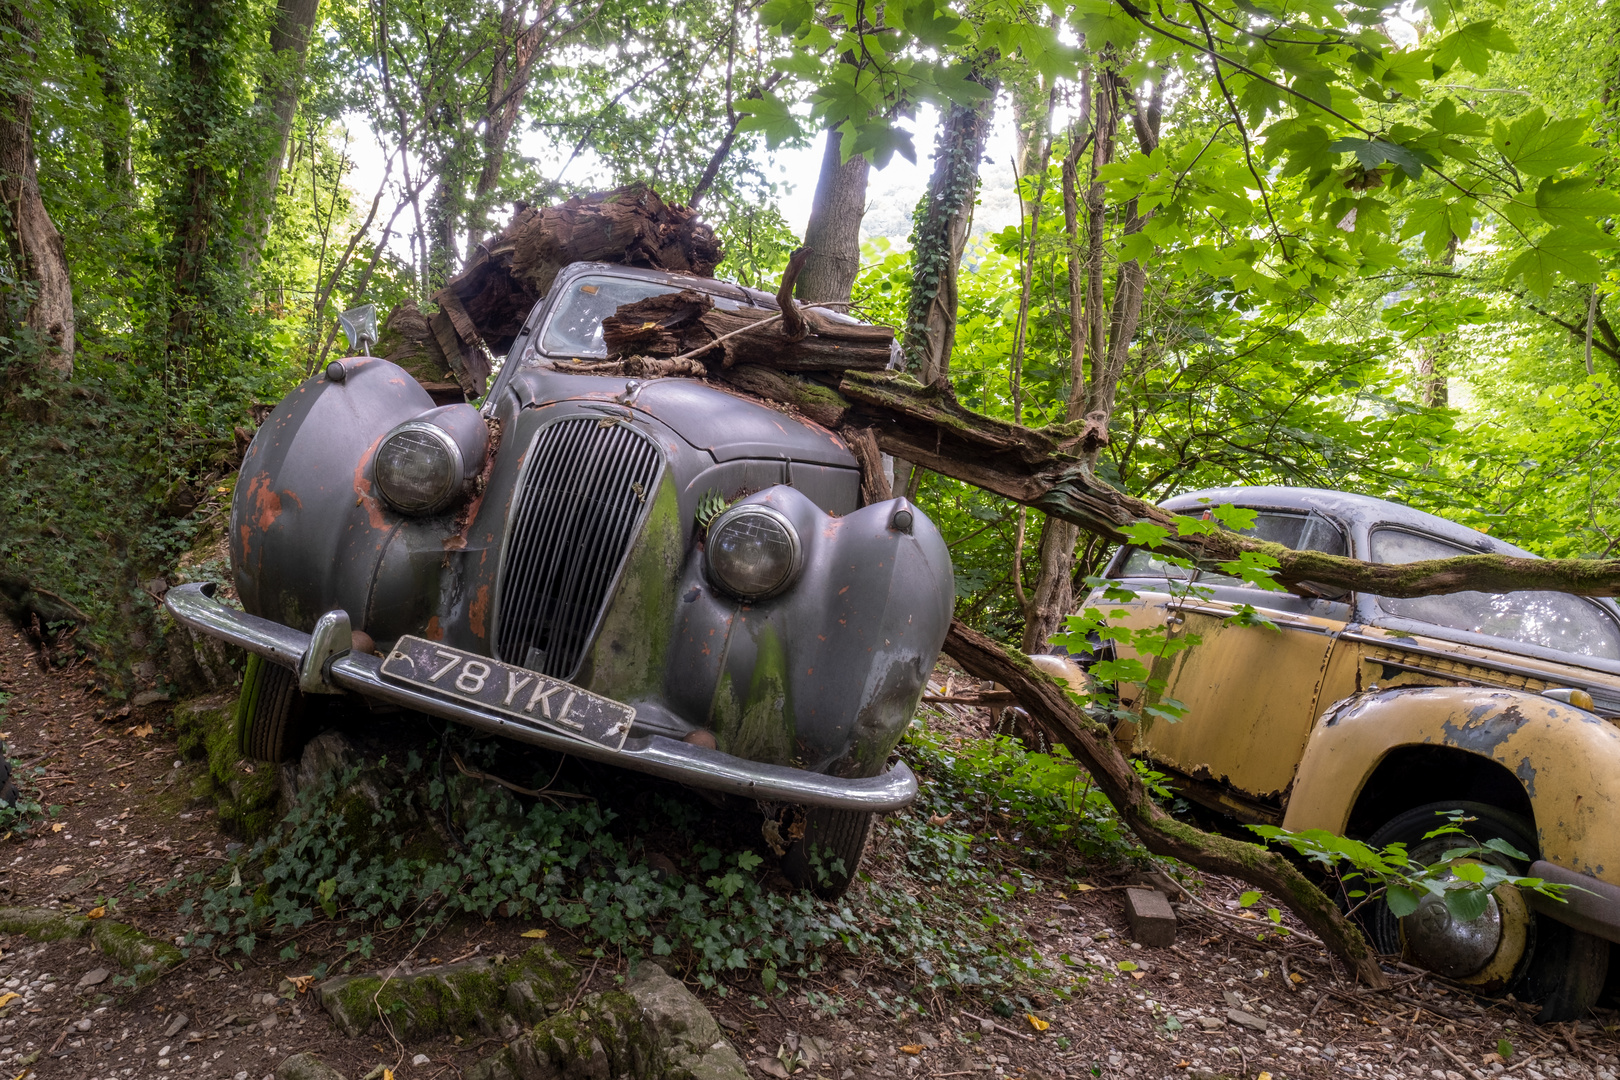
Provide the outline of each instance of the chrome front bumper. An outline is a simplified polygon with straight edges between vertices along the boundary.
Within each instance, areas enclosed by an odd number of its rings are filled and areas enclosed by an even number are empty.
[[[917,795],[917,779],[902,761],[880,776],[861,779],[844,779],[792,768],[759,763],[657,735],[629,738],[620,751],[522,723],[478,707],[388,680],[380,674],[381,658],[345,651],[324,664],[318,675],[341,689],[453,721],[517,741],[658,776],[693,786],[757,799],[880,813],[907,807]],[[192,629],[229,642],[297,672],[311,649],[313,636],[226,606],[213,595],[213,585],[189,584],[172,588],[164,598],[165,607],[178,621]]]

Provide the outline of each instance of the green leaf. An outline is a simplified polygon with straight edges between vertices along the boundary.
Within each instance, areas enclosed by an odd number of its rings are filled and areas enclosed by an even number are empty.
[[[1530,856],[1518,849],[1506,840],[1499,838],[1490,838],[1481,845],[1486,849],[1498,852],[1526,863],[1530,860]]]
[[[1416,892],[1403,885],[1391,884],[1386,888],[1385,901],[1391,913],[1398,918],[1402,918],[1415,912],[1419,905],[1419,897]]]
[[[1424,165],[1434,166],[1438,163],[1435,158],[1426,152],[1383,140],[1373,140],[1345,137],[1333,141],[1327,149],[1334,152],[1350,152],[1355,154],[1363,169],[1370,171],[1386,163],[1396,165],[1412,179],[1419,179]]]
[[[1539,184],[1535,193],[1536,210],[1547,223],[1555,227],[1590,228],[1595,220],[1620,213],[1620,195],[1607,189],[1596,187],[1594,179],[1587,177],[1574,177],[1565,180],[1545,179]]]
[[[1138,965],[1131,961],[1121,961],[1116,964],[1118,970],[1122,972],[1130,972],[1138,970]]]
[[[1250,907],[1261,899],[1262,894],[1257,891],[1246,891],[1239,898],[1239,903],[1241,907],[1246,908]]]
[[[1497,1043],[1497,1053],[1505,1059],[1511,1058],[1515,1052],[1515,1047],[1507,1038],[1500,1038]]]
[[[1471,110],[1459,110],[1456,101],[1451,98],[1444,98],[1429,113],[1426,118],[1431,127],[1442,136],[1457,138],[1482,136],[1487,132],[1488,126],[1484,118]]]
[[[1446,906],[1453,918],[1463,922],[1471,922],[1483,915],[1488,905],[1489,893],[1482,889],[1454,889],[1446,891],[1444,899]]]
[[[1470,23],[1445,36],[1434,49],[1433,62],[1440,67],[1449,69],[1459,64],[1466,69],[1480,75],[1488,74],[1492,52],[1517,53],[1517,46],[1509,35],[1497,26],[1495,20],[1486,19]]]
[[[1603,245],[1593,243],[1593,237],[1568,229],[1559,229],[1540,240],[1519,254],[1509,266],[1504,277],[1510,283],[1522,276],[1526,286],[1537,295],[1546,296],[1561,278],[1584,284],[1600,280],[1604,272],[1604,265],[1591,254],[1594,247]]]
[[[1498,121],[1492,133],[1493,144],[1506,160],[1521,172],[1531,176],[1549,176],[1562,169],[1600,156],[1600,152],[1579,142],[1586,129],[1586,121],[1578,118],[1549,121],[1543,109],[1538,106],[1518,118],[1510,126]]]
[[[1211,507],[1209,512],[1214,518],[1227,528],[1236,531],[1241,531],[1253,527],[1258,517],[1258,511],[1246,508],[1241,508],[1228,504]]]
[[[788,104],[775,95],[768,93],[761,97],[744,99],[738,103],[738,112],[744,114],[738,125],[738,131],[759,131],[765,133],[768,148],[774,149],[798,134],[800,127]]]
[[[1170,530],[1155,523],[1143,521],[1125,526],[1120,530],[1132,544],[1152,549],[1157,547],[1170,536]]]

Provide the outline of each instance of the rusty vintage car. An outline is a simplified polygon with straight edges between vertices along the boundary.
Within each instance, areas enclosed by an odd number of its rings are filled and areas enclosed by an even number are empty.
[[[1564,904],[1502,885],[1479,920],[1460,922],[1435,897],[1401,920],[1376,903],[1364,920],[1374,944],[1484,992],[1507,992],[1541,1005],[1543,1020],[1582,1016],[1604,988],[1611,942],[1620,942],[1620,609],[1612,602],[1549,592],[1461,593],[1402,600],[1316,589],[1317,597],[1269,592],[1211,570],[1183,571],[1144,548],[1126,546],[1105,571],[1138,595],[1129,604],[1106,603],[1098,591],[1086,603],[1127,611],[1120,624],[1200,637],[1200,642],[1165,659],[1142,658],[1188,711],[1179,723],[1120,723],[1115,740],[1170,775],[1185,798],[1238,822],[1332,831],[1381,845],[1403,841],[1418,861],[1435,861],[1449,841],[1423,839],[1447,809],[1465,809],[1476,841],[1500,837],[1532,858],[1526,866],[1500,855],[1505,868],[1569,886]],[[1194,515],[1224,503],[1258,512],[1251,534],[1286,545],[1388,564],[1476,553],[1530,554],[1472,529],[1386,501],[1324,490],[1258,486],[1194,492],[1167,500],[1164,509]],[[1243,603],[1260,610],[1279,630],[1226,622]],[[1120,703],[1140,713],[1141,688],[1120,687]],[[1191,596],[1168,583],[1191,576],[1199,587]]]
[[[810,422],[691,378],[632,380],[569,371],[578,361],[603,358],[602,320],[624,304],[680,289],[701,289],[720,307],[777,307],[776,298],[715,280],[602,264],[573,264],[534,308],[482,404],[439,404],[400,366],[364,355],[336,361],[292,391],[262,426],[245,457],[234,497],[229,540],[239,611],[202,585],[172,589],[165,603],[179,621],[250,652],[239,711],[243,752],[274,761],[293,755],[310,732],[299,721],[309,695],[344,695],[429,714],[537,746],[759,802],[789,878],[823,893],[840,893],[856,870],[873,814],[909,804],[917,781],[890,753],[911,718],[948,627],[954,591],[949,553],[935,525],[903,497],[862,506],[858,463],[838,436]]]

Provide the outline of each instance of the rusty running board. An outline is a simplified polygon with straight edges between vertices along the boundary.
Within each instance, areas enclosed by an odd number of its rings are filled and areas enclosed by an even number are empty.
[[[846,779],[753,761],[657,735],[629,738],[619,750],[526,725],[491,711],[385,679],[381,673],[382,658],[342,651],[308,673],[346,691],[461,723],[472,728],[544,748],[641,772],[697,787],[761,800],[878,813],[903,809],[915,799],[918,788],[916,777],[902,760],[876,778]],[[299,672],[311,651],[312,635],[229,607],[215,597],[212,584],[186,584],[171,589],[164,598],[165,607],[184,626],[231,643],[289,669]]]

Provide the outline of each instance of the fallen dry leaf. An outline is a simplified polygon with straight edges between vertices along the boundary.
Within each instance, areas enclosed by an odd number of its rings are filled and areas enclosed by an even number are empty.
[[[1036,1031],[1045,1031],[1050,1027],[1050,1023],[1040,1018],[1034,1014],[1025,1014],[1029,1022]]]
[[[105,906],[98,906],[91,909],[86,913],[86,917],[93,920],[103,918],[106,914],[106,910]]]
[[[51,824],[51,831],[54,833],[60,833],[65,827],[65,823],[59,822]]]
[[[1083,892],[1094,891],[1095,887],[1091,885],[1082,883],[1077,883],[1072,886],[1078,892]]]
[[[520,935],[522,938],[535,939],[545,939],[548,935],[548,931],[536,928],[525,931]]]
[[[1268,1072],[1260,1072],[1255,1080],[1272,1080],[1272,1075]]]
[[[287,978],[293,985],[299,994],[307,993],[314,983],[316,978],[312,975],[303,975],[301,976],[291,976]]]
[[[146,738],[152,734],[153,728],[150,723],[145,723],[133,728],[131,732],[136,738]]]
[[[1297,984],[1302,984],[1306,981],[1304,977],[1297,972],[1291,972],[1289,977],[1291,981]]]
[[[1482,1065],[1489,1066],[1506,1061],[1499,1053],[1492,1052],[1484,1055],[1482,1059]],[[0,999],[1,1003],[5,999]]]
[[[0,995],[0,1009],[14,1001],[19,999],[21,995],[15,992],[7,992]]]
[[[72,866],[65,864],[61,864],[51,869],[48,873],[51,877],[72,872]]]
[[[912,1055],[920,1055],[924,1048],[919,1044],[909,1044],[899,1047],[901,1052]]]
[[[1145,972],[1138,970],[1129,973],[1133,979],[1140,980],[1144,978],[1147,972]]]
[[[951,819],[952,813],[948,812],[944,814],[931,816],[927,819],[930,826],[939,826],[943,825]]]

